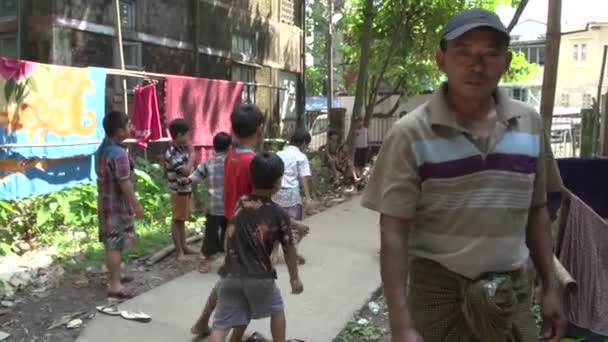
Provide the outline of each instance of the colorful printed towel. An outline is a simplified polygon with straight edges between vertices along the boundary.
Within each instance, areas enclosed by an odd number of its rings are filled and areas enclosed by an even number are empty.
[[[96,178],[93,162],[93,156],[89,155],[60,159],[56,159],[0,160],[0,200],[12,200],[59,191],[63,189],[92,181]]]
[[[98,68],[76,68],[48,65],[0,57],[0,200],[10,200],[53,192],[95,179],[92,157],[104,135],[102,122],[105,108],[105,92],[106,70]]]
[[[106,70],[98,68],[76,68],[48,65],[0,57],[0,159],[62,158],[93,154],[104,135],[102,124],[105,107],[105,92]]]

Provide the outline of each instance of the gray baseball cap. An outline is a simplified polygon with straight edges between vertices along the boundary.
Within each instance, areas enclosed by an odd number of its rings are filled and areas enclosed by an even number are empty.
[[[442,36],[443,40],[453,40],[474,29],[484,27],[489,28],[504,34],[508,40],[510,36],[509,32],[500,19],[495,13],[484,9],[476,8],[472,9],[466,10],[457,13],[452,16],[445,27]]]

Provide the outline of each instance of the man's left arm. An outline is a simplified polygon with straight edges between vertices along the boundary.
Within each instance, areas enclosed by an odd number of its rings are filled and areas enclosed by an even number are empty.
[[[553,259],[553,247],[550,216],[547,207],[547,163],[552,161],[550,147],[544,133],[540,140],[540,155],[538,159],[533,195],[526,233],[526,240],[530,253],[531,258],[541,278],[542,284],[542,295],[541,302],[543,309],[543,337],[550,342],[558,342],[565,330],[565,323],[561,300],[561,293],[556,280]]]

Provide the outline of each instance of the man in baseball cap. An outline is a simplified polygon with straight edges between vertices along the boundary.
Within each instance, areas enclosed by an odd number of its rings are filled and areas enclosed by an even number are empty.
[[[528,265],[531,258],[542,281],[541,301],[543,308],[545,330],[542,336],[545,341],[558,342],[565,329],[560,295],[554,276],[550,220],[547,208],[547,192],[551,187],[550,161],[554,162],[540,116],[533,108],[512,99],[498,89],[499,80],[510,66],[509,33],[496,14],[482,9],[472,9],[455,14],[445,26],[436,56],[437,63],[448,79],[427,102],[395,123],[385,138],[361,204],[379,213],[381,230],[381,269],[384,291],[389,310],[392,342],[450,342],[454,341],[531,342],[539,339],[531,309],[532,279]],[[404,283],[409,275],[408,292]]]

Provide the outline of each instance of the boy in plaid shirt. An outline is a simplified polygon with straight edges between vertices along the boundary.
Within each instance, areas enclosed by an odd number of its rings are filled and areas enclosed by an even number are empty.
[[[210,272],[211,266],[211,260],[214,255],[224,251],[224,239],[227,220],[224,208],[224,163],[226,155],[232,143],[232,139],[230,135],[224,132],[220,132],[214,136],[213,142],[213,146],[216,156],[200,164],[191,175],[182,182],[187,184],[198,183],[206,179],[208,180],[209,203],[206,216],[206,226],[203,243],[201,251],[201,261],[199,265],[199,272],[204,273]]]
[[[98,195],[99,239],[104,244],[107,270],[109,274],[108,297],[119,298],[129,298],[133,297],[122,284],[129,279],[122,276],[122,251],[135,246],[137,239],[134,219],[143,217],[143,209],[136,197],[134,188],[135,184],[134,163],[130,158],[126,148],[122,143],[128,136],[128,118],[126,114],[114,111],[107,114],[103,120],[103,125],[106,136],[95,154],[95,165],[97,177]]]

